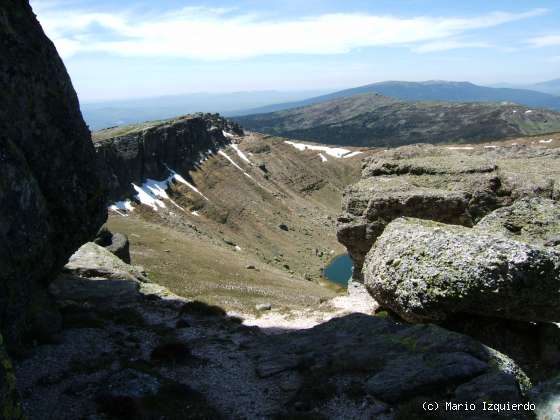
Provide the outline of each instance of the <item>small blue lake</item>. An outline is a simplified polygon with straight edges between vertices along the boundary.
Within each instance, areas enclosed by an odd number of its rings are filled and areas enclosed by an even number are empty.
[[[353,266],[352,261],[348,254],[346,254],[335,257],[330,263],[324,270],[324,276],[330,281],[340,285],[346,287],[352,275],[352,268]]]

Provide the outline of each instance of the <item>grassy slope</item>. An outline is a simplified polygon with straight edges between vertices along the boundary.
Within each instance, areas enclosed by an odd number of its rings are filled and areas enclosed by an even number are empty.
[[[332,255],[345,251],[336,239],[335,218],[339,211],[342,189],[358,179],[361,163],[360,157],[349,159],[336,159],[330,156],[327,163],[322,162],[317,152],[298,150],[277,138],[250,135],[243,138],[240,147],[248,155],[254,166],[247,165],[230,146],[224,152],[253,177],[252,181],[220,155],[214,156],[190,174],[195,184],[210,200],[205,200],[182,184],[175,184],[170,192],[174,201],[182,208],[199,211],[199,217],[183,212],[170,204],[167,211],[155,212],[143,205],[127,218],[112,214],[108,223],[111,229],[125,233],[130,237],[133,263],[143,265],[156,281],[172,289],[175,293],[198,299],[230,309],[247,312],[253,309],[255,304],[266,302],[290,308],[307,306],[336,294],[336,288],[330,285],[326,288],[321,276],[321,269]],[[223,240],[231,241],[241,247],[240,252]],[[278,227],[282,223],[289,227],[288,233]],[[259,271],[246,269],[246,265],[255,265]],[[267,174],[256,166],[265,165]]]
[[[560,113],[537,109],[529,111],[525,107],[509,104],[481,103],[406,102],[402,102],[375,94],[363,94],[296,109],[237,118],[236,120],[249,129],[272,134],[304,139],[313,139],[322,143],[361,146],[376,146],[383,147],[425,142],[432,143],[477,142],[523,135],[531,135],[556,131],[560,131]]]

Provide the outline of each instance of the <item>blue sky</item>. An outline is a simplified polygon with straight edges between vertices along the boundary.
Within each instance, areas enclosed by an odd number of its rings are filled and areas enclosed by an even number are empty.
[[[264,90],[297,90],[338,89],[386,80],[467,80],[482,84],[506,82],[524,84],[560,77],[560,1],[511,1],[347,0],[217,0],[205,1],[171,0],[164,1],[100,0],[31,0],[32,5],[45,30],[58,48],[82,102],[198,92],[222,92]]]

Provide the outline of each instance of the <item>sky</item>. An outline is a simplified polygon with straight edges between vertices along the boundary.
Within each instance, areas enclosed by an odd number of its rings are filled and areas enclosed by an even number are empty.
[[[560,1],[492,0],[451,1],[445,0],[157,0],[32,0],[31,4],[45,31],[55,44],[67,67],[81,101],[86,102],[202,92],[335,90],[387,80],[457,80],[489,85],[499,83],[528,84],[560,77]]]

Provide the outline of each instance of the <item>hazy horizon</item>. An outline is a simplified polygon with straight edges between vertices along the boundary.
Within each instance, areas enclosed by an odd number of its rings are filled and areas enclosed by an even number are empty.
[[[212,0],[201,2],[174,0],[159,2],[124,0],[117,3],[106,0],[33,0],[32,5],[48,36],[53,40],[67,67],[81,101],[85,103],[199,93],[221,93],[263,91],[331,91],[389,80],[423,81],[428,80],[469,81],[483,86],[503,83],[524,85],[557,78],[560,73],[560,32],[557,27],[560,16],[558,4],[551,0],[535,2],[477,1],[450,4],[442,0],[362,1],[315,0],[303,3],[293,0],[261,2],[253,0]]]

